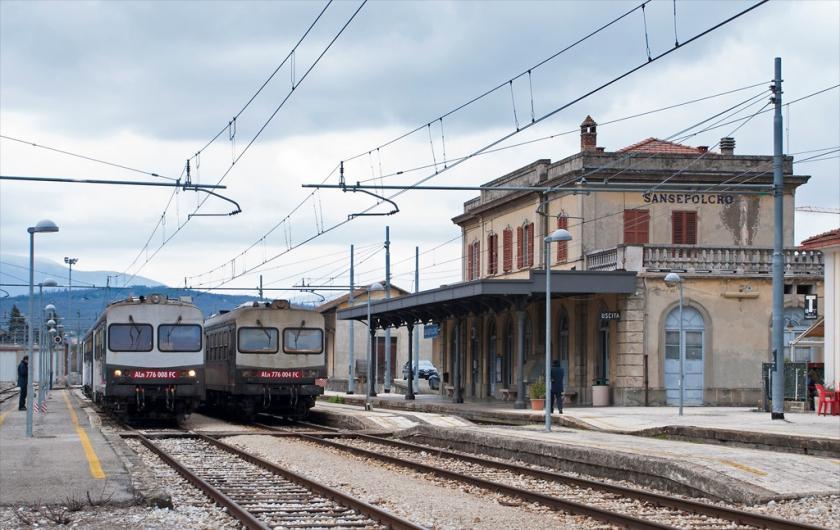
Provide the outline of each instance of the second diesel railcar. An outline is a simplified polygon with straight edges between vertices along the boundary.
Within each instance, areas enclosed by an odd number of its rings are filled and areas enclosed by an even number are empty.
[[[207,406],[217,411],[250,419],[258,412],[270,412],[293,418],[304,418],[313,406],[318,395],[323,394],[323,387],[318,385],[318,380],[326,377],[326,365],[324,345],[324,320],[321,314],[311,309],[295,308],[286,300],[246,302],[233,310],[215,315],[205,321]]]
[[[148,296],[132,297],[109,304],[86,335],[83,344],[83,385],[85,393],[93,400],[119,416],[129,419],[171,419],[180,420],[199,406],[204,397],[203,315],[195,305],[187,301],[170,299],[157,293]]]

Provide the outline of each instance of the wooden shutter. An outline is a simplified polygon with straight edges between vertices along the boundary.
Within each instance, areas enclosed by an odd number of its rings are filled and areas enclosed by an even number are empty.
[[[648,210],[628,209],[624,211],[624,244],[647,244],[649,241],[649,224],[650,214]]]
[[[568,259],[568,241],[557,241],[556,261],[559,263],[565,263]],[[557,219],[557,229],[568,229],[568,216],[559,216]]]
[[[534,263],[534,223],[530,223],[527,227],[528,236],[527,237],[528,253],[528,257],[527,266],[532,267]]]
[[[697,244],[697,214],[693,211],[672,211],[672,244]]]
[[[473,260],[474,272],[474,278],[479,279],[481,276],[481,262],[480,241],[476,241],[474,244],[474,256]]]
[[[497,274],[498,270],[497,255],[497,234],[492,234],[488,236],[488,275],[493,275]]]
[[[471,244],[467,246],[467,260],[466,281],[471,281],[473,278],[473,248]]]
[[[513,244],[513,236],[512,231],[509,227],[503,231],[503,269],[505,273],[511,271],[513,262],[512,258]]]
[[[517,269],[521,269],[524,264],[523,246],[524,240],[523,227],[520,225],[517,229],[516,247],[517,253]]]

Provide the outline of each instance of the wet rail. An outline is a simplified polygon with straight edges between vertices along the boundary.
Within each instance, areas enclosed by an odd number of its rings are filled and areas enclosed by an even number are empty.
[[[630,528],[764,528],[776,530],[815,529],[820,527],[720,506],[629,488],[495,460],[377,436],[351,433],[346,433],[341,439],[331,439],[316,435],[300,435],[304,439],[369,458],[401,466],[495,491],[530,502],[534,502],[571,513],[588,516],[609,523]]]
[[[214,438],[199,433],[180,433],[174,436],[152,439],[135,430],[131,436],[137,439],[192,484],[203,492],[249,529],[264,529],[278,527],[378,528],[417,529],[421,527],[330,487],[304,477]]]

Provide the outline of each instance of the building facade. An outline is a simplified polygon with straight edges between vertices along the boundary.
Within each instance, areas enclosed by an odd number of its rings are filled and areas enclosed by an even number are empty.
[[[544,158],[486,183],[477,197],[466,202],[462,213],[452,219],[462,230],[463,280],[466,286],[475,283],[483,294],[489,282],[531,281],[531,291],[496,305],[489,296],[467,294],[463,304],[449,299],[435,318],[433,308],[413,313],[442,323],[441,347],[436,360],[444,372],[444,393],[474,398],[515,399],[521,408],[529,384],[545,374],[545,332],[550,336],[551,357],[564,367],[567,399],[575,404],[592,405],[593,387],[606,387],[610,403],[618,405],[675,405],[679,395],[680,325],[677,290],[663,282],[667,272],[678,272],[684,286],[683,335],[686,351],[685,401],[691,405],[757,405],[762,399],[762,363],[771,360],[771,273],[773,238],[772,156],[735,155],[735,140],[723,138],[719,152],[651,138],[614,152],[597,146],[597,124],[588,116],[581,126],[581,151],[554,163]],[[803,317],[803,294],[822,294],[822,252],[793,247],[794,192],[810,178],[793,174],[792,157],[784,157],[785,314],[789,340],[808,327]],[[411,300],[405,300],[400,311],[395,304],[376,304],[384,325],[409,321]],[[548,265],[552,270],[550,327],[545,326],[545,299],[535,283]],[[571,233],[571,241],[552,243],[547,261],[544,237],[560,227]],[[798,354],[822,363],[822,350],[816,347]],[[620,272],[632,275],[632,287],[627,290]],[[601,273],[604,285],[589,282]]]

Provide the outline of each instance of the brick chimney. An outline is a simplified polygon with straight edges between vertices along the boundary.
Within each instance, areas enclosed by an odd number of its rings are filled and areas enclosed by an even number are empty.
[[[581,152],[591,152],[596,150],[597,140],[597,134],[596,129],[597,123],[593,120],[591,116],[587,115],[585,119],[581,124]]]
[[[721,139],[719,144],[721,155],[734,155],[735,143],[735,139],[731,137],[725,137]]]

